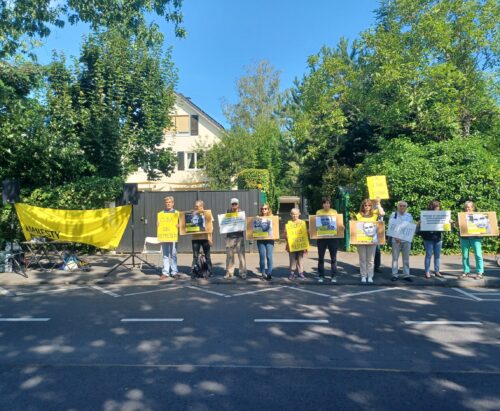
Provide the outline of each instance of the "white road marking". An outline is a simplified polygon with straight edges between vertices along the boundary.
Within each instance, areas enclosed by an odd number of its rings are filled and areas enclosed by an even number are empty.
[[[174,290],[180,289],[185,287],[180,286],[176,286],[178,287],[164,288],[147,291],[138,292],[125,294],[122,296],[130,296],[142,294],[160,292]]]
[[[125,318],[120,320],[122,322],[182,322],[185,320],[182,318]]]
[[[465,300],[469,301],[471,299],[469,298],[451,295],[448,295],[436,292],[422,290],[414,289],[403,289],[402,291],[412,292],[414,293],[427,295],[441,297]]]
[[[326,297],[332,297],[331,295],[322,293],[316,292],[301,288],[297,287],[288,286],[284,286],[284,288],[288,288],[292,290],[297,291],[303,292]]]
[[[69,291],[79,289],[83,289],[88,287],[86,286],[72,286],[70,287],[66,287],[48,290],[40,290],[32,292],[27,293],[23,292],[19,293],[19,292],[15,295],[20,296],[25,295],[44,294],[53,293]]]
[[[45,322],[50,320],[50,318],[42,318],[24,317],[21,317],[17,318],[0,318],[0,322]]]
[[[332,297],[335,298],[342,298],[360,295],[377,293],[379,292],[395,290],[402,290],[402,288],[398,287],[389,287],[391,288],[386,288],[373,290],[355,293],[346,294],[338,296]]]
[[[102,287],[95,285],[91,285],[90,288],[97,290],[103,293],[111,296],[116,298],[121,297],[120,295],[106,289]]]
[[[490,296],[500,296],[500,293],[494,292],[475,292],[474,295],[481,296],[485,295]]]
[[[0,294],[7,296],[15,296],[15,293],[12,292],[8,290],[1,287],[0,288]]]
[[[415,324],[422,325],[480,325],[484,324],[482,322],[470,321],[455,321],[441,320],[437,320],[435,321],[404,321],[405,324],[412,325],[417,325]]]
[[[259,323],[311,323],[316,323],[325,324],[330,322],[327,320],[317,320],[297,319],[254,319],[254,322]]]
[[[226,294],[221,293],[213,291],[199,287],[192,286],[188,286],[185,288],[188,288],[200,291],[211,294],[223,297],[231,297]]]
[[[463,290],[459,288],[454,288],[456,287],[452,288],[452,289],[464,295],[465,295],[470,298],[477,301],[482,301],[482,299],[474,295]]]
[[[279,286],[277,287],[272,287],[258,290],[246,292],[238,293],[230,295],[226,295],[226,297],[235,297],[249,294],[253,294],[267,291],[271,291],[286,287],[288,286]]]

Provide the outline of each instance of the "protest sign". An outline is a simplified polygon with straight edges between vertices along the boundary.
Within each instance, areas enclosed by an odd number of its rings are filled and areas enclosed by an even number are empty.
[[[410,242],[412,241],[415,234],[416,228],[416,224],[411,222],[395,219],[390,219],[387,235],[391,237],[399,239],[403,241]]]
[[[335,215],[314,215],[309,217],[309,225],[310,235],[311,239],[334,238],[343,238],[345,229],[343,218],[343,214],[337,214]]]
[[[225,234],[235,232],[245,231],[246,227],[246,219],[244,210],[239,212],[234,212],[222,214],[218,214],[218,220],[221,234]]]
[[[420,217],[420,231],[451,231],[451,211],[446,211],[442,210],[438,211],[428,210],[422,210]]]
[[[354,245],[370,245],[377,244],[382,245],[386,243],[385,236],[385,227],[383,221],[362,221],[350,220],[350,243]]]
[[[368,190],[370,199],[374,199],[378,198],[383,199],[390,199],[387,184],[386,176],[367,176],[367,182]]]
[[[289,221],[285,227],[287,235],[287,240],[290,252],[294,252],[298,251],[307,250],[309,247],[309,242],[307,228],[305,221],[300,220],[297,222]]]
[[[162,211],[157,214],[157,219],[158,223],[157,228],[157,237],[160,242],[178,242],[178,232],[179,212],[164,212]]]
[[[180,234],[183,235],[195,234],[212,233],[213,231],[213,218],[211,210],[205,210],[201,211],[180,212]]]
[[[462,237],[478,236],[482,237],[485,236],[498,236],[498,225],[496,212],[472,212],[466,213],[458,213],[460,233]]]
[[[259,240],[272,239],[276,240],[279,239],[279,216],[260,216],[256,217],[247,217],[246,234],[246,240]]]

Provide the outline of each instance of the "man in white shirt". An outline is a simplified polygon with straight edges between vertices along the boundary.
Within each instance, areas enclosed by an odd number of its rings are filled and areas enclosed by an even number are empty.
[[[400,253],[402,253],[403,261],[403,279],[408,282],[412,282],[413,281],[410,275],[410,268],[409,261],[411,246],[411,242],[404,241],[396,238],[392,238],[392,274],[391,281],[398,281],[398,274],[399,266],[398,262]],[[399,201],[397,211],[391,214],[389,224],[406,221],[407,222],[413,222],[413,218],[411,214],[407,212],[408,204],[404,201]]]

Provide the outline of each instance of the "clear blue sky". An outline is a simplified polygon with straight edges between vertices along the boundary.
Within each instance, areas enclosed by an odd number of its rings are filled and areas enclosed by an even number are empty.
[[[301,77],[306,71],[306,61],[309,56],[318,52],[323,45],[334,47],[342,36],[352,40],[374,24],[374,11],[378,6],[378,0],[314,0],[309,2],[296,0],[183,0],[184,25],[188,33],[185,39],[174,39],[172,26],[162,23],[161,27],[166,36],[166,45],[173,45],[173,59],[179,74],[178,91],[187,96],[196,104],[222,124],[227,125],[220,108],[223,97],[230,102],[236,102],[235,81],[245,73],[245,67],[264,59],[269,61],[281,74],[281,88],[285,89],[291,86],[294,78]],[[50,61],[53,49],[62,50],[69,56],[78,56],[82,36],[86,31],[85,26],[68,26],[62,30],[55,30],[38,53],[40,61],[44,63]]]

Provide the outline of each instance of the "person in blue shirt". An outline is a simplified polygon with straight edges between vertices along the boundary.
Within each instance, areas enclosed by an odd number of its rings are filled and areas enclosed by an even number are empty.
[[[159,280],[164,280],[170,277],[175,277],[178,273],[177,261],[177,257],[176,242],[162,242],[163,262],[162,274]],[[169,213],[174,213],[178,212],[174,208],[174,199],[171,195],[164,198],[165,202],[165,208],[162,212]]]

